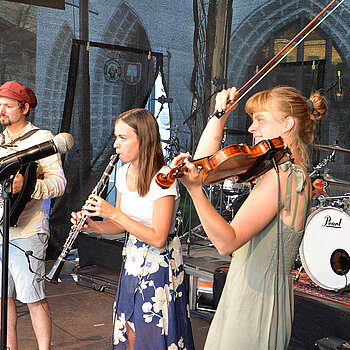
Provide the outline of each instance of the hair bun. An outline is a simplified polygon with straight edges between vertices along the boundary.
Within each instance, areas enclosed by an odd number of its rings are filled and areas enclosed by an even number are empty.
[[[327,113],[328,109],[327,105],[327,101],[323,95],[318,91],[315,91],[306,102],[309,104],[311,114],[311,118],[317,120],[319,120],[323,118]],[[308,101],[312,102],[313,109],[311,108],[309,103]]]

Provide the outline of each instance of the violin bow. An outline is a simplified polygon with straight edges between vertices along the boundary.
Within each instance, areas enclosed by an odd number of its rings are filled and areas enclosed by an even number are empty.
[[[220,112],[215,112],[208,118],[210,119],[215,116],[219,119],[221,117],[225,114],[233,109],[243,97],[247,94],[267,75],[292,51],[310,34],[332,13],[346,0],[342,0],[329,12],[313,27],[291,48],[290,47],[293,43],[297,40],[319,19],[337,0],[332,0],[313,20],[309,23],[287,44],[268,62],[252,77],[237,91],[237,94],[240,94],[249,84],[253,83],[240,97],[231,104],[229,99],[227,103],[228,103],[229,107],[224,111]],[[285,52],[289,47],[290,49],[277,61],[262,75],[261,74],[281,55]],[[260,77],[257,81],[256,79],[260,76]]]

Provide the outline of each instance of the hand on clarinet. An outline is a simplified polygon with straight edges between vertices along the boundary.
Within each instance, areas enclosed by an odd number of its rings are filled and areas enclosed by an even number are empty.
[[[83,209],[83,214],[84,214],[90,217],[93,216],[97,216],[108,219],[110,218],[114,218],[118,209],[100,197],[94,194],[91,194],[86,201],[85,204],[82,209]]]
[[[93,220],[89,218],[87,218],[82,228],[83,231],[88,232],[94,232],[95,230],[95,225]],[[79,212],[72,212],[71,214],[71,218],[70,220],[73,225],[73,227],[77,225],[82,218],[83,214],[82,211],[77,211]]]

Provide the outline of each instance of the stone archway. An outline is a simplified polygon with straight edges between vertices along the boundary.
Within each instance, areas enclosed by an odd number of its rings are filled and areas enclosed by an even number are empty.
[[[69,54],[71,50],[72,40],[74,37],[73,31],[67,22],[63,24],[52,46],[51,53],[48,54],[49,57],[42,87],[42,95],[40,103],[40,120],[37,120],[36,124],[40,127],[55,131],[55,130],[59,131],[61,120],[63,113],[68,76],[69,70],[70,58]]]
[[[118,60],[122,58],[122,54],[109,50],[97,49],[91,52],[91,58],[94,62],[94,67],[91,76],[93,77],[91,81],[91,118],[93,130],[91,134],[93,144],[96,137],[96,143],[100,143],[102,139],[106,140],[106,135],[112,135],[113,128],[113,124],[123,102],[123,97],[127,92],[123,86],[117,81],[106,81],[104,73],[104,68],[109,60]],[[146,32],[140,18],[125,2],[121,2],[115,11],[108,24],[102,37],[102,42],[107,44],[118,45],[142,49],[146,50],[150,50],[150,43]]]
[[[231,47],[229,70],[229,83],[239,86],[244,85],[244,80],[248,66],[251,64],[252,58],[267,41],[273,33],[278,31],[284,27],[302,17],[312,20],[323,8],[319,1],[311,0],[284,1],[277,6],[275,0],[268,2],[260,8],[252,12],[242,22],[232,34],[230,47]],[[329,16],[319,27],[326,33],[332,33],[332,39],[343,59],[345,64],[348,64],[350,56],[350,46],[348,40],[348,32],[350,13],[348,7],[342,6]]]

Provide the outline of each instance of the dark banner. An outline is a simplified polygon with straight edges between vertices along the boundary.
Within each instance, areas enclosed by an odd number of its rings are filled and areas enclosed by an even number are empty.
[[[65,0],[5,0],[8,1],[15,2],[19,3],[28,4],[39,6],[47,7],[65,10]]]

